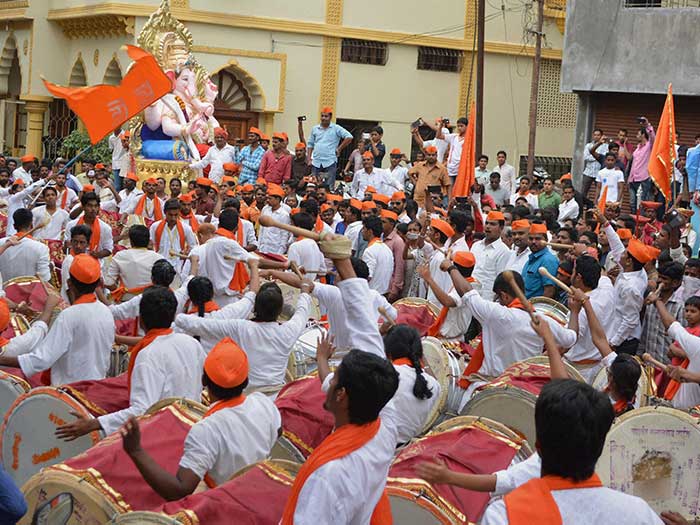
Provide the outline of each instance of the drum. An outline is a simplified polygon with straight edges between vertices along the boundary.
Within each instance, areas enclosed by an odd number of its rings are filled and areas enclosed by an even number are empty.
[[[231,480],[215,488],[191,495],[176,501],[166,503],[152,510],[176,518],[178,523],[185,525],[223,524],[234,523],[240,525],[279,525],[293,482],[300,465],[289,462],[272,459],[258,463],[237,473]]]
[[[7,232],[7,228],[8,218],[6,209],[2,211],[0,211],[0,238],[4,238],[5,237]]]
[[[50,239],[44,239],[40,241],[48,246],[49,252],[49,256],[50,260],[56,268],[60,269],[63,262],[65,258],[64,243],[62,240]]]
[[[15,312],[10,312],[10,322],[7,328],[1,333],[3,338],[10,339],[18,335],[21,335],[27,332],[31,327],[29,322],[25,316]],[[0,354],[3,352],[0,348]]]
[[[310,374],[317,369],[316,356],[316,348],[318,339],[328,333],[325,329],[319,325],[312,325],[305,330],[301,335],[293,346],[289,361],[288,370],[293,379],[299,378]]]
[[[476,393],[466,404],[460,413],[466,415],[486,417],[504,424],[526,439],[534,447],[536,438],[534,412],[536,400],[542,387],[551,380],[547,357],[539,356],[516,363],[507,368],[502,374],[490,382],[477,388]],[[580,374],[570,365],[566,365],[570,378],[582,381]]]
[[[637,408],[648,406],[650,398],[655,396],[656,394],[654,381],[650,378],[648,369],[644,363],[638,358],[634,358],[638,360],[642,369],[642,373],[639,380],[634,407]],[[597,374],[592,382],[592,386],[599,391],[604,391],[608,383],[608,377],[607,368],[603,367]]]
[[[426,365],[425,370],[438,380],[441,386],[441,399],[444,395],[444,401],[440,400],[435,408],[435,417],[431,423],[439,422],[457,415],[465,392],[458,383],[466,365],[461,355],[450,350],[451,344],[432,337],[426,337],[422,339],[424,358]]]
[[[284,386],[275,400],[275,404],[280,412],[282,424],[282,432],[270,454],[273,459],[280,459],[303,463],[311,453],[331,432],[334,426],[334,419],[330,412],[326,411],[323,406],[326,396],[322,390],[319,378],[314,376],[308,376],[297,380]]]
[[[284,303],[283,310],[279,317],[279,321],[287,321],[293,316],[300,293],[299,289],[282,282],[277,282],[282,292]],[[318,321],[321,317],[318,301],[315,297],[312,297],[312,304],[309,313],[309,318]]]
[[[438,318],[440,310],[437,306],[422,298],[408,297],[397,300],[393,305],[398,310],[398,314],[395,324],[407,324],[417,329],[422,336],[427,335],[427,331]]]
[[[570,311],[566,306],[548,297],[535,297],[529,300],[536,312],[542,315],[549,317],[553,319],[563,326],[568,326]]]
[[[394,522],[406,525],[419,525],[476,523],[489,503],[489,494],[471,491],[448,485],[432,485],[416,475],[416,466],[424,462],[431,462],[437,459],[445,462],[449,468],[461,473],[480,474],[490,474],[526,459],[533,453],[527,443],[503,425],[485,418],[467,417],[458,417],[441,424],[424,437],[411,442],[395,457],[389,472],[386,490],[390,500]]]
[[[45,468],[31,478],[23,487],[29,510],[21,523],[34,523],[34,518],[45,500],[54,498],[61,494],[68,494],[73,510],[65,524],[106,523],[116,514],[136,510],[146,510],[155,508],[165,502],[143,479],[139,471],[123,449],[120,433],[114,433],[83,453],[64,462]],[[142,447],[150,452],[158,463],[170,472],[176,472],[183,452],[185,438],[190,429],[203,415],[203,411],[191,410],[183,404],[172,404],[156,412],[139,418]]]
[[[6,413],[0,432],[0,448],[5,469],[19,486],[42,468],[65,460],[83,452],[103,438],[102,431],[94,431],[73,441],[64,441],[56,437],[54,433],[56,428],[76,419],[70,412],[74,412],[86,417],[94,417],[126,408],[129,403],[125,373],[121,376],[98,381],[83,381],[59,387],[41,387],[35,388],[18,397]]]
[[[697,459],[700,440],[700,427],[697,420],[685,412],[666,407],[645,407],[627,413],[618,418],[608,434],[602,454],[597,464],[596,471],[605,486],[643,498],[657,513],[668,510],[678,512],[691,521],[700,511],[700,463]]]
[[[127,371],[130,358],[129,348],[125,345],[115,344],[112,347],[110,357],[110,365],[107,374],[108,377],[115,377],[122,374]]]
[[[109,524],[130,525],[182,525],[181,521],[173,517],[171,517],[161,513],[146,511],[136,511],[118,515],[115,518],[108,522]]]
[[[0,370],[0,413],[5,414],[19,396],[28,392],[31,388],[30,384],[22,377]]]
[[[43,310],[48,295],[47,291],[46,284],[36,277],[26,276],[28,277],[17,277],[9,280],[4,283],[4,290],[7,297],[14,302],[18,304],[25,302],[33,310],[38,313],[34,316],[29,316],[28,321],[33,322]],[[62,300],[55,308],[49,324],[50,325],[60,312],[69,306]]]

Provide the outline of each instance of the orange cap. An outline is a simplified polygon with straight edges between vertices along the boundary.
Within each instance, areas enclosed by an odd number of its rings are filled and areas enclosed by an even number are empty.
[[[530,222],[526,219],[520,219],[522,220],[518,220],[512,221],[511,225],[511,229],[514,230],[530,230],[530,226],[531,226]]]
[[[369,151],[365,151],[362,155],[362,158],[365,159],[374,159],[374,155],[370,152]]]
[[[85,184],[87,185],[83,185],[82,191],[85,193],[86,192],[94,192],[95,190],[95,189],[94,185],[90,184]]]
[[[193,199],[191,195],[189,194],[181,194],[178,198],[180,202],[187,203],[192,203],[193,201]]]
[[[462,267],[467,268],[472,268],[475,264],[475,256],[471,252],[467,251],[459,251],[454,253],[452,259],[455,264]]]
[[[332,114],[333,112],[333,108],[329,106],[325,106],[321,109],[321,113],[327,113]]]
[[[503,213],[499,211],[493,210],[487,214],[486,220],[489,221],[505,221],[505,217]]]
[[[261,138],[263,135],[263,133],[257,127],[253,127],[249,128],[249,133],[259,135],[257,136]]]
[[[402,153],[400,149],[398,148],[394,148],[390,151],[390,155],[402,155]]]
[[[357,199],[350,199],[349,203],[350,207],[354,208],[359,211],[363,209],[363,202]]]
[[[306,144],[303,143],[303,142],[299,142],[295,145],[295,149],[306,149]]]
[[[214,136],[221,136],[225,138],[229,137],[228,136],[228,132],[223,128],[221,127],[218,127],[214,128]]]
[[[247,379],[249,368],[248,359],[246,353],[231,338],[227,337],[217,343],[210,351],[205,360],[203,368],[209,379],[217,385],[223,388],[234,388],[240,385]]]
[[[566,173],[560,177],[560,180],[572,180],[572,176],[571,173]]]
[[[546,224],[542,223],[532,223],[529,232],[531,234],[539,234],[546,235],[547,233],[547,228]]]
[[[391,199],[387,196],[379,193],[377,193],[373,195],[373,199],[375,202],[378,201],[388,206],[390,202]]]
[[[327,201],[335,202],[339,202],[343,200],[343,197],[340,195],[335,194],[331,193],[328,193],[326,197]]]
[[[105,169],[105,167],[103,163],[99,163],[95,164],[95,169]]]
[[[132,172],[128,172],[125,178],[138,182],[139,180],[138,176],[134,173]]]
[[[632,231],[626,228],[619,228],[616,232],[621,240],[627,239],[631,239],[632,237]]]
[[[145,183],[152,184],[156,184],[157,186],[157,179],[154,177],[149,177],[143,182]]]
[[[377,209],[377,206],[375,202],[371,201],[363,201],[361,207],[362,211],[373,210]]]
[[[328,204],[325,203],[320,206],[320,211],[323,212],[327,211],[332,209],[332,207]]]
[[[377,190],[372,186],[367,186],[365,190],[365,193],[376,193]]]
[[[267,182],[264,178],[260,177],[259,176],[256,180],[256,185],[260,185],[267,186]]]
[[[641,263],[644,264],[656,259],[660,255],[660,250],[650,246],[646,245],[637,239],[633,237],[630,238],[627,250],[632,257]]]
[[[10,322],[10,309],[8,303],[3,297],[0,301],[0,331],[4,331],[8,326]]]
[[[280,198],[284,198],[286,196],[282,187],[276,184],[270,184],[268,188],[267,194],[270,196],[276,196]]]
[[[266,134],[263,133],[260,138],[262,139],[260,140],[270,141],[270,136]]]
[[[200,177],[196,179],[196,184],[201,186],[210,187],[214,184],[213,183],[212,180],[206,177]]]
[[[122,133],[118,136],[121,138],[130,138],[131,136],[131,134],[129,130],[124,130],[126,131],[122,131]]]
[[[396,191],[398,192],[394,192],[391,197],[391,200],[405,200],[406,198],[406,196],[404,192],[402,191]]]
[[[273,132],[272,137],[272,138],[276,138],[280,140],[285,141],[286,140],[285,136],[286,135],[281,132]]]
[[[34,162],[35,158],[35,156],[30,154],[26,155],[25,155],[20,158],[21,163],[23,163]]]
[[[234,163],[224,163],[222,166],[225,171],[229,171],[234,172],[238,171],[240,169],[238,164]]]
[[[392,220],[395,222],[399,221],[398,220],[398,216],[395,212],[388,210],[382,210],[380,214],[381,218],[386,218]]]
[[[95,258],[88,254],[77,254],[74,258],[71,264],[70,271],[70,276],[83,284],[91,284],[97,282],[101,276],[101,269],[99,261]]]
[[[299,208],[294,208],[290,210],[290,215],[295,215],[301,211],[301,209]]]
[[[241,192],[249,193],[254,191],[255,189],[253,185],[249,183],[245,184],[241,187]]]
[[[234,177],[225,175],[225,176],[222,177],[222,183],[231,183],[235,184],[236,183],[236,179]]]
[[[425,148],[424,149],[425,153],[437,153],[437,148],[434,146],[429,146]]]
[[[431,228],[436,229],[441,232],[448,237],[452,237],[455,233],[455,231],[446,221],[439,219],[432,219],[430,223]]]

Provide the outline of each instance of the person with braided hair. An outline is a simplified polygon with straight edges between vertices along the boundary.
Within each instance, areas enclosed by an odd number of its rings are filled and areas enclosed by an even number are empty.
[[[392,362],[394,367],[399,374],[399,387],[393,399],[396,409],[396,423],[398,435],[397,442],[403,443],[407,442],[420,433],[440,396],[440,385],[436,379],[425,373],[421,365],[423,350],[420,335],[416,329],[404,324],[393,326],[384,337],[384,345],[387,358]]]

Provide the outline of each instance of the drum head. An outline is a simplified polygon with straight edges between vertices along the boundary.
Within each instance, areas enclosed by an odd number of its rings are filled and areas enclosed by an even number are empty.
[[[531,447],[535,446],[536,439],[534,414],[536,399],[536,395],[521,389],[507,386],[500,388],[488,388],[477,392],[467,403],[461,411],[461,415],[485,417],[505,425],[527,440]]]
[[[317,340],[328,332],[320,326],[311,326],[304,331],[293,345],[288,364],[288,371],[293,380],[294,379],[308,375],[317,369],[316,354]]]
[[[293,316],[300,293],[299,289],[282,282],[276,281],[282,292],[284,302],[284,306],[282,312],[279,317],[279,321],[287,321]],[[309,319],[319,320],[321,316],[317,298],[312,298],[311,307],[309,311]]]
[[[449,516],[441,510],[442,509],[428,498],[422,494],[417,495],[411,491],[392,486],[387,488],[387,492],[391,507],[391,511],[394,523],[406,525],[450,525],[453,523]]]
[[[575,369],[572,365],[565,361],[563,361],[568,374],[571,379],[582,382],[586,382],[582,375]],[[528,363],[540,365],[544,365],[549,366],[549,360],[547,356],[539,356],[531,357],[520,362],[523,363]]]
[[[306,459],[306,458],[297,447],[293,444],[291,440],[284,436],[279,436],[270,452],[270,457],[274,460],[285,461],[291,463],[303,463]]]
[[[638,384],[634,406],[635,408],[646,407],[649,403],[649,398],[652,394],[652,392],[649,378],[646,372],[646,368],[644,364],[640,362],[642,370]],[[596,375],[591,385],[597,390],[602,392],[608,386],[608,377],[607,370],[604,366]]]
[[[31,322],[38,318],[44,307],[48,296],[47,287],[51,287],[36,277],[27,276],[25,277],[16,277],[5,282],[3,286],[7,297],[16,303],[26,302],[31,309],[36,312],[36,315],[27,319]],[[54,308],[52,316],[49,323],[49,328],[60,312],[68,306],[62,299],[59,304]]]
[[[440,385],[440,396],[433,409],[428,416],[424,426],[420,433],[422,434],[430,428],[438,418],[439,414],[444,411],[450,388],[450,365],[447,351],[443,349],[440,341],[433,337],[427,337],[422,340],[423,353],[425,366],[425,371],[437,380]]]
[[[700,437],[700,427],[697,420],[683,411],[664,407],[645,407],[628,412],[619,418],[608,433],[605,445],[595,470],[605,486],[643,498],[657,513],[668,510],[678,512],[688,519],[694,518],[700,506],[700,464],[697,460]]]
[[[24,394],[30,390],[30,385],[23,379],[0,370],[0,414],[6,414],[12,405],[20,395]]]
[[[18,486],[22,485],[34,474],[44,467],[58,463],[80,454],[98,442],[103,437],[101,431],[94,431],[73,441],[64,441],[56,437],[54,433],[57,427],[76,420],[70,412],[76,412],[82,416],[93,418],[88,410],[71,396],[54,387],[41,387],[34,389],[18,398],[7,413],[2,426],[0,439],[3,465]]]
[[[207,407],[201,403],[184,398],[177,398],[173,397],[171,398],[166,398],[159,401],[152,405],[145,413],[147,415],[153,414],[166,407],[174,405],[183,412],[187,413],[190,415],[197,421],[203,417],[207,410]]]
[[[569,309],[562,304],[548,297],[535,297],[530,299],[530,302],[537,313],[549,317],[558,323],[563,326],[567,326],[569,321],[570,313]]]
[[[109,522],[110,524],[133,525],[146,525],[150,524],[157,525],[182,525],[182,522],[175,518],[164,514],[154,512],[142,511],[130,512],[116,516],[114,519]]]
[[[108,498],[103,495],[99,490],[89,483],[82,482],[81,478],[71,473],[60,471],[60,467],[46,469],[32,477],[22,488],[28,507],[27,513],[20,522],[21,524],[40,523],[63,525],[81,525],[106,523],[121,510],[111,504]]]

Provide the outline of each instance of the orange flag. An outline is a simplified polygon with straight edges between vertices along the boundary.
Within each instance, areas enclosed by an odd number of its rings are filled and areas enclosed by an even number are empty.
[[[607,198],[608,191],[608,187],[609,186],[605,185],[602,191],[598,202],[597,207],[601,214],[605,214]],[[597,234],[600,228],[600,224],[598,224],[596,228],[596,232]]]
[[[465,197],[471,193],[471,188],[475,181],[475,168],[476,164],[475,155],[475,105],[472,103],[469,114],[467,128],[464,139],[458,172],[452,194],[453,197]]]
[[[669,84],[667,96],[662,115],[659,123],[648,166],[648,170],[651,178],[669,203],[672,199],[671,182],[673,175],[674,163],[676,158],[675,149],[675,118],[672,91],[672,85]]]
[[[151,54],[136,46],[126,45],[126,51],[130,58],[135,61],[123,79],[119,86],[100,85],[78,88],[63,87],[43,80],[47,90],[56,97],[65,99],[71,110],[77,114],[87,128],[92,144],[96,144],[109,133],[164,95],[171,91],[172,83],[158,65],[155,58]]]

